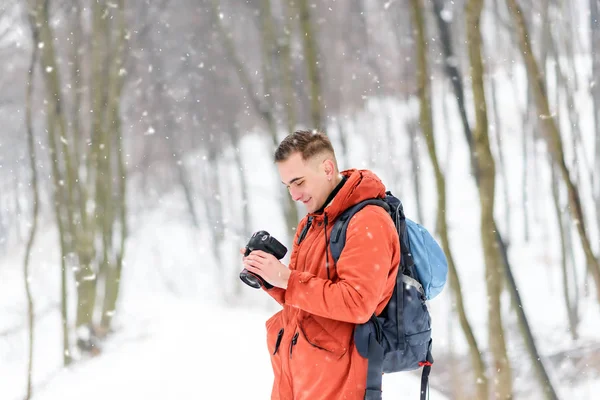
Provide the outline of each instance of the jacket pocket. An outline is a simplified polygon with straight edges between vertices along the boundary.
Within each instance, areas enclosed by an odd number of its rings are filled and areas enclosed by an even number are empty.
[[[271,355],[275,355],[279,349],[284,332],[281,315],[281,311],[280,311],[267,320],[265,324],[267,332],[267,343],[268,349]]]
[[[314,347],[328,352],[338,359],[342,357],[347,351],[347,347],[343,346],[339,341],[326,330],[311,316],[308,316],[301,321],[300,320],[299,327],[301,332],[307,342]]]

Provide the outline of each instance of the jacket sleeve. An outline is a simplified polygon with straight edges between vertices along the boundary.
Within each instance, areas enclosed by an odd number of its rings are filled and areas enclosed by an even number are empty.
[[[266,292],[275,300],[281,305],[283,306],[285,303],[286,289],[275,287],[270,289],[266,289],[263,285],[262,289]],[[304,219],[298,226],[292,242],[292,254],[297,245],[296,243],[301,232],[306,224]]]
[[[286,290],[278,287],[274,287],[270,289],[268,289],[263,286],[262,285],[262,289],[267,293],[276,301],[281,305],[283,306],[285,302],[285,296]]]
[[[385,211],[377,206],[367,206],[353,217],[348,226],[345,246],[336,265],[336,271],[339,279],[334,282],[328,279],[324,279],[307,272],[292,271],[285,295],[286,304],[326,318],[358,324],[366,322],[376,311],[384,298],[388,298],[392,293],[400,259],[400,246],[397,232],[392,220]],[[330,258],[330,268],[333,268],[333,260]]]

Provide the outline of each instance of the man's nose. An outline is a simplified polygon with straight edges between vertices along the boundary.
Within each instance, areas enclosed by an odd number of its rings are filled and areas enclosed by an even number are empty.
[[[300,191],[296,190],[292,188],[290,188],[290,195],[291,195],[293,200],[295,201],[299,201],[301,199],[301,195]]]

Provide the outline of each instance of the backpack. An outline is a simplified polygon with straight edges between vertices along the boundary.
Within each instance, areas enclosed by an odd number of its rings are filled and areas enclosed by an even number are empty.
[[[429,373],[433,363],[431,329],[431,318],[426,302],[436,297],[444,288],[447,278],[447,262],[445,254],[431,234],[422,226],[405,217],[402,202],[387,190],[385,198],[368,199],[345,210],[335,222],[331,232],[330,248],[335,264],[342,253],[346,238],[346,230],[352,216],[368,205],[377,205],[383,207],[390,215],[398,231],[401,250],[401,261],[393,293],[387,305],[379,316],[373,315],[369,321],[355,326],[354,339],[358,352],[368,361],[367,386],[365,400],[381,400],[382,374],[403,371],[410,371],[423,367],[421,382],[421,400],[425,400],[428,384]]]

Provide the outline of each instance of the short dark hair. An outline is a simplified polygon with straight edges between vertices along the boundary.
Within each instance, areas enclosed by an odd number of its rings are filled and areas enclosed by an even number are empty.
[[[279,162],[284,161],[290,157],[293,153],[300,152],[304,161],[308,160],[317,155],[327,152],[331,153],[335,157],[335,153],[332,144],[327,135],[322,132],[316,131],[298,130],[286,137],[279,145],[275,152],[274,158],[275,162]]]

